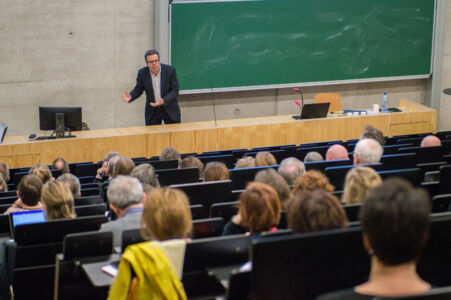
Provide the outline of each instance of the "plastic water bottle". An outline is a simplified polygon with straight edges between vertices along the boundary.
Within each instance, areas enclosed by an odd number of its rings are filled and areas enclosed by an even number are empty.
[[[382,97],[381,104],[381,112],[384,113],[388,112],[388,94],[386,93],[384,93]]]

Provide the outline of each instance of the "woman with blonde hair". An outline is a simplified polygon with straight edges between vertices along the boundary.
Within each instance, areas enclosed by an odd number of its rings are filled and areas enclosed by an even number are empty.
[[[381,184],[382,180],[381,178],[374,169],[367,167],[354,167],[347,173],[345,181],[345,186],[342,201],[345,204],[359,204],[363,203],[365,198],[371,189]]]
[[[168,188],[154,188],[147,193],[141,220],[141,235],[151,241],[128,246],[122,256],[118,274],[110,292],[109,299],[187,299],[180,279],[182,274],[187,235],[192,231],[192,219],[187,196],[182,191]]]
[[[43,184],[44,184],[50,180],[53,179],[51,172],[47,165],[46,165],[42,163],[38,163],[31,167],[29,174],[35,175],[39,177],[41,180]]]
[[[266,166],[277,165],[277,162],[274,156],[269,152],[265,151],[260,151],[262,152],[258,152],[255,158],[255,166]]]
[[[74,207],[74,201],[73,196],[67,185],[62,182],[52,180],[44,184],[42,188],[41,195],[41,200],[44,206],[44,210],[47,220],[66,219],[75,218]]]

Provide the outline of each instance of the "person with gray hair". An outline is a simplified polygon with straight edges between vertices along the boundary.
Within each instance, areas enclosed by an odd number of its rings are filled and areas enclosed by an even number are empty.
[[[155,188],[159,188],[160,186],[154,170],[153,166],[147,163],[146,163],[138,165],[134,168],[130,175],[131,176],[136,178],[143,184],[147,184]]]
[[[383,148],[380,143],[373,139],[361,139],[356,145],[354,150],[353,159],[354,165],[366,165],[375,164],[379,163],[381,157],[383,153]]]
[[[305,172],[305,167],[304,163],[296,158],[292,157],[287,157],[289,158],[284,159],[281,163],[278,170],[280,174],[286,181],[289,186],[292,186],[295,180],[301,175]]]
[[[319,152],[313,151],[311,151],[307,153],[304,159],[304,163],[307,162],[323,161],[324,160],[322,156]]]
[[[97,171],[96,177],[94,178],[94,182],[102,182],[104,181],[104,177],[111,177],[112,171],[112,167],[110,170],[108,164],[111,159],[112,158],[118,156],[116,157],[120,157],[119,153],[114,151],[110,152],[109,152],[104,156],[102,165]]]
[[[119,175],[110,182],[107,192],[108,200],[111,210],[115,213],[118,218],[114,221],[110,221],[101,225],[100,231],[108,231],[113,232],[113,243],[114,247],[120,247],[122,242],[122,231],[130,229],[140,229],[141,218],[143,207],[143,201],[145,197],[142,185],[135,177]]]
[[[77,199],[81,197],[80,187],[80,183],[78,178],[70,173],[66,173],[61,175],[57,178],[57,181],[59,181],[63,183],[68,187],[72,194],[74,199]]]
[[[177,150],[175,148],[171,147],[167,147],[163,149],[159,157],[161,161],[162,160],[176,160],[178,161],[178,165],[180,165],[181,161],[182,161],[181,156]]]

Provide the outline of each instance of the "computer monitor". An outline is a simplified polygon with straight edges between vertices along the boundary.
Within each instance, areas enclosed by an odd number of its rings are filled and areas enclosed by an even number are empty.
[[[80,131],[82,128],[82,111],[81,107],[59,107],[43,106],[39,106],[39,112],[40,130],[55,130],[63,126],[63,129],[68,129],[72,131]]]

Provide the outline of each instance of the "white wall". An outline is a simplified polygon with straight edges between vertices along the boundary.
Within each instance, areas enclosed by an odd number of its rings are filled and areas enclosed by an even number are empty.
[[[144,65],[144,52],[153,47],[154,0],[98,0],[94,1],[84,0],[73,1],[63,0],[2,0],[0,4],[0,120],[9,125],[9,135],[26,135],[39,132],[38,117],[38,105],[70,105],[83,107],[83,120],[93,129],[144,125],[144,97],[130,104],[123,103],[120,98],[122,91],[134,88],[137,70]],[[292,103],[298,97],[289,89],[271,90],[192,95],[180,95],[179,100],[182,111],[182,122],[213,120],[212,100],[215,100],[217,119],[223,119],[290,114],[298,114],[298,107]],[[390,102],[393,106],[401,97],[428,104],[428,90],[429,80],[410,80],[389,82],[312,87],[304,88],[306,103],[311,102],[316,92],[337,92],[341,94],[344,108],[367,108],[373,103],[378,103],[383,92],[390,93]],[[451,86],[451,30],[447,30],[444,60],[443,85]],[[451,129],[451,122],[445,119],[451,100],[442,97],[439,130]],[[446,28],[450,28],[450,9],[448,5]]]

